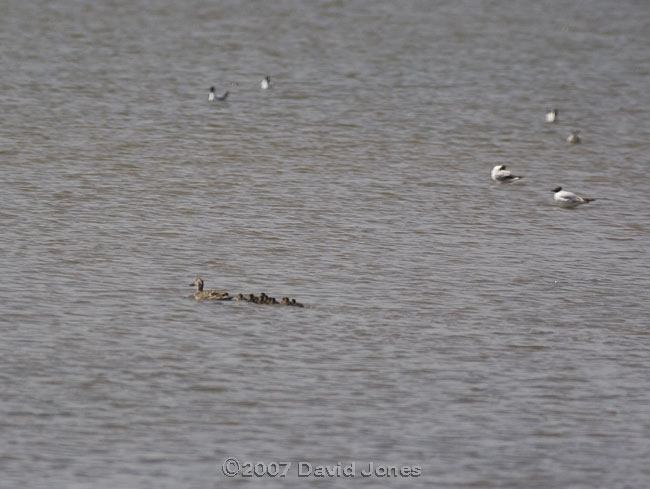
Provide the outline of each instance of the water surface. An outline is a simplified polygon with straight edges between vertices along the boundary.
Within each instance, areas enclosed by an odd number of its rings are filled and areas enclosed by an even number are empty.
[[[0,105],[4,116],[0,132],[0,335],[1,488],[203,488],[248,485],[253,487],[644,488],[650,479],[649,315],[650,259],[648,151],[650,138],[648,56],[650,12],[644,2],[590,0],[571,6],[552,0],[522,6],[516,2],[234,2],[113,1],[95,5],[72,0],[7,2],[0,18]],[[299,461],[322,464],[421,466],[419,478],[298,478]],[[306,308],[268,307],[236,302],[195,303],[188,285],[199,275],[209,288],[296,297]],[[244,462],[293,462],[286,478],[225,478],[220,465],[230,455]],[[550,189],[558,185],[598,200],[573,211],[555,208]],[[494,185],[488,174],[499,163],[525,177],[515,185]],[[210,85],[231,93],[226,104],[206,102]],[[544,124],[545,111],[557,106],[559,123]],[[565,144],[573,129],[581,129],[582,145]],[[262,92],[258,82],[270,73],[275,88]]]

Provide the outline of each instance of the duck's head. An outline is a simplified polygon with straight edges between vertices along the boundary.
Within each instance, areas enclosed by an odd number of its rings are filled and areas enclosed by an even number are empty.
[[[201,278],[197,278],[190,286],[196,286],[198,291],[203,291],[204,283],[202,279]]]

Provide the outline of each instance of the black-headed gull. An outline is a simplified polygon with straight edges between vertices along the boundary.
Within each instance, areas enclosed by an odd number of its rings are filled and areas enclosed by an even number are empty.
[[[211,85],[208,100],[211,102],[215,100],[215,98],[219,101],[225,101],[230,93],[227,90],[223,95],[215,97],[215,87]]]
[[[571,208],[576,207],[581,204],[590,202],[596,199],[591,198],[584,198],[573,193],[568,191],[562,190],[562,187],[558,186],[551,191],[554,193],[554,199],[557,204],[561,207],[566,208]]]
[[[495,181],[500,183],[511,182],[524,178],[521,176],[517,176],[513,175],[509,170],[506,170],[506,165],[496,165],[492,170],[491,174],[491,178]]]
[[[271,79],[269,75],[266,75],[262,81],[261,81],[260,85],[262,89],[267,89],[272,87]]]

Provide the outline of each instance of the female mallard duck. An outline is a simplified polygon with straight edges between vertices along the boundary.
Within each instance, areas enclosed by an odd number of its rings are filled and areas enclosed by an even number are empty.
[[[231,300],[232,298],[228,293],[224,291],[210,290],[204,290],[204,282],[201,278],[197,278],[190,286],[197,286],[197,291],[193,294],[193,298],[197,300]]]

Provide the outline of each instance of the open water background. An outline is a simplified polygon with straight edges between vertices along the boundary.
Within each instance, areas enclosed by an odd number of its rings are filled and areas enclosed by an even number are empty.
[[[428,1],[224,1],[118,0],[95,2],[68,0],[2,0],[0,32],[0,488],[425,487],[448,488],[642,488],[650,486],[650,176],[650,8],[645,1],[516,2]],[[366,463],[422,467],[420,478],[298,478],[298,461],[319,465]],[[188,285],[199,275],[209,288],[297,297],[305,309],[242,303],[195,303]],[[286,478],[225,478],[220,465],[230,455],[246,461],[293,462]],[[556,209],[549,190],[558,185],[598,200],[574,210]],[[494,185],[488,174],[499,163],[526,177],[515,185]],[[230,90],[227,103],[207,103],[207,89]],[[571,130],[580,128],[583,145],[568,145],[565,140]],[[544,124],[545,111],[557,106],[560,122]],[[260,91],[259,80],[270,73],[275,88]]]

